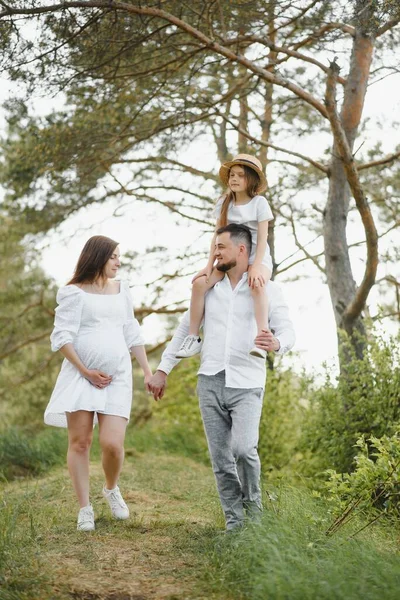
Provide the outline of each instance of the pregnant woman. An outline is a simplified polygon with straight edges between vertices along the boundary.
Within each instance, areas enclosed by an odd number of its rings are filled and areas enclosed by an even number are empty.
[[[132,370],[130,353],[137,359],[144,374],[145,388],[149,391],[148,384],[151,374],[144,347],[139,325],[133,314],[133,308],[128,285],[124,282],[115,280],[120,264],[120,255],[118,243],[105,236],[94,236],[87,241],[78,260],[74,275],[70,282],[58,290],[54,329],[51,335],[52,350],[61,352],[65,358],[44,417],[46,424],[68,428],[68,447],[67,462],[70,475],[80,506],[77,529],[83,531],[95,530],[93,506],[89,502],[89,454],[92,440],[94,424],[99,423],[99,439],[102,452],[102,464],[105,476],[103,495],[108,502],[113,516],[118,519],[128,519],[129,511],[117,484],[124,457],[124,439],[132,402]]]

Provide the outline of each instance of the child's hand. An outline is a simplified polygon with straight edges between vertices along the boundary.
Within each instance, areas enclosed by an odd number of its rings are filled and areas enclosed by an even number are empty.
[[[207,283],[212,271],[212,267],[207,266],[207,267],[203,269],[194,276],[192,280],[192,284],[197,279],[204,276],[206,277],[206,281]]]
[[[266,282],[264,277],[260,268],[253,264],[249,266],[248,273],[248,282],[249,286],[253,289],[256,287],[262,287],[264,286]]]

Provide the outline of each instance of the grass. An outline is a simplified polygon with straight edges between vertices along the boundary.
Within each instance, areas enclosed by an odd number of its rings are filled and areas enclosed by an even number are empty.
[[[63,463],[66,452],[67,444],[66,436],[61,431],[53,429],[47,429],[42,431],[35,437],[29,436],[19,428],[12,428],[0,433],[0,479],[7,480],[29,476],[29,475],[36,476],[45,472],[55,465]]]
[[[77,507],[65,468],[56,468],[49,474],[36,480],[14,481],[3,486],[0,502],[0,600],[58,599],[85,598],[89,600],[106,597],[111,600],[159,598],[171,600],[181,598],[201,599],[214,598],[204,579],[199,577],[199,573],[206,569],[207,553],[198,553],[198,547],[208,546],[211,550],[216,533],[223,526],[211,470],[188,459],[137,454],[128,457],[120,484],[131,509],[131,520],[124,522],[113,521],[101,495],[103,479],[99,464],[93,464],[91,475],[92,500],[96,514],[96,531],[88,536],[76,531]]]
[[[232,592],[237,598],[253,600],[360,600],[394,600],[399,597],[400,575],[400,556],[398,552],[398,542],[399,532],[379,527],[368,528],[361,536],[352,538],[351,534],[359,527],[360,521],[353,524],[351,530],[347,529],[332,537],[326,537],[325,532],[330,522],[324,503],[312,498],[309,492],[291,489],[281,492],[273,510],[264,513],[262,525],[249,527],[238,535],[226,540],[214,555],[214,570],[209,582],[214,592]]]
[[[131,519],[125,522],[113,522],[101,494],[103,478],[100,466],[98,443],[94,443],[91,472],[91,494],[96,516],[96,532],[89,534],[78,533],[75,528],[77,508],[66,468],[57,464],[64,456],[66,432],[49,430],[29,442],[17,437],[4,438],[14,440],[7,456],[29,457],[30,449],[35,448],[30,464],[35,467],[22,471],[40,476],[5,482],[0,485],[0,600],[252,600],[378,600],[397,600],[400,581],[399,530],[377,524],[368,528],[354,539],[348,537],[361,523],[354,523],[353,529],[344,528],[330,539],[324,533],[332,520],[323,501],[307,491],[295,488],[277,489],[277,501],[267,502],[262,524],[229,536],[223,535],[223,522],[211,467],[189,457],[201,453],[201,443],[183,441],[182,455],[179,456],[181,437],[168,443],[167,431],[158,437],[148,425],[139,431],[129,430],[127,438],[127,458],[121,481],[121,487],[131,509]]]

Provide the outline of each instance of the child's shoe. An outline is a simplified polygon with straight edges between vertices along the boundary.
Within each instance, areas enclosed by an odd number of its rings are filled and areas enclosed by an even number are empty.
[[[188,335],[184,340],[181,346],[175,356],[177,358],[185,358],[193,356],[199,353],[201,349],[202,345],[202,341],[200,337],[195,335]]]
[[[257,347],[255,347],[250,351],[250,355],[266,360],[267,356],[267,351]]]
[[[90,504],[80,509],[78,516],[77,525],[77,531],[91,531],[95,530],[94,515],[93,506]]]

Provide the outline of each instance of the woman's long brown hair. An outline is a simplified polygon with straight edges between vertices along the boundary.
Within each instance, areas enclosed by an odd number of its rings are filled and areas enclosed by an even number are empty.
[[[258,175],[252,168],[245,165],[238,165],[243,167],[245,174],[246,181],[247,185],[246,192],[250,198],[256,197],[258,188],[260,184],[260,179]],[[225,196],[221,209],[219,220],[219,227],[224,227],[228,225],[227,217],[229,205],[231,201],[234,202],[236,197],[234,192],[229,189]]]
[[[104,274],[104,269],[107,262],[111,257],[119,243],[105,236],[98,235],[90,238],[86,243],[79,257],[74,274],[68,285],[86,282],[91,283]]]

